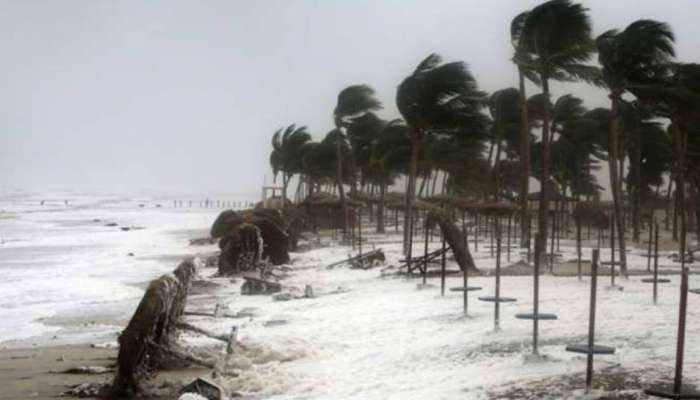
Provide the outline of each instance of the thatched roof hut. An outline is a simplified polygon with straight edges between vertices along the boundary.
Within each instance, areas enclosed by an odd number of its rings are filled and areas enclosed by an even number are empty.
[[[213,238],[220,238],[219,246],[222,250],[222,257],[226,257],[227,249],[233,249],[236,243],[242,236],[239,231],[242,227],[253,225],[258,228],[263,241],[262,258],[268,258],[275,266],[289,262],[289,235],[279,210],[267,208],[251,209],[239,211],[225,210],[219,215],[212,226],[210,233]]]
[[[305,199],[301,204],[308,207],[317,207],[335,209],[342,209],[342,203],[339,197],[325,192],[318,192],[312,194]],[[362,202],[346,197],[346,203],[348,207],[360,207],[363,205]]]

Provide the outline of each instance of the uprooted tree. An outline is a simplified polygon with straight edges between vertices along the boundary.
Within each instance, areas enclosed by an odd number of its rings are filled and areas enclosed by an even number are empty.
[[[161,276],[151,282],[129,323],[119,337],[118,370],[111,389],[111,395],[118,396],[132,396],[141,391],[142,382],[156,372],[171,354],[169,350],[175,340],[177,324],[183,314],[191,282],[195,272],[195,267],[192,260],[184,260],[173,273]]]
[[[457,226],[453,222],[449,214],[440,210],[430,210],[426,215],[425,222],[428,227],[434,226],[436,223],[440,228],[447,243],[448,243],[461,270],[467,268],[471,271],[478,271],[468,248],[464,246],[464,238],[463,234]]]
[[[219,273],[223,275],[257,269],[261,260],[268,260],[274,265],[281,265],[289,262],[289,235],[284,221],[279,211],[275,209],[262,208],[237,212],[230,210],[223,211],[217,218],[211,228],[211,236],[218,239],[221,252],[219,259]]]

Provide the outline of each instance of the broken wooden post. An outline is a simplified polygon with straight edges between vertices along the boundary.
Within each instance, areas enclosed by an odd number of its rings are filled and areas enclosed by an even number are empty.
[[[586,380],[585,387],[585,394],[589,393],[592,385],[593,367],[593,358],[594,354],[614,354],[615,349],[611,347],[605,346],[595,345],[595,330],[596,306],[597,274],[598,270],[599,250],[595,248],[593,251],[591,267],[591,286],[589,312],[589,324],[588,341],[587,345],[570,345],[566,347],[566,351],[570,352],[586,354],[587,358]]]

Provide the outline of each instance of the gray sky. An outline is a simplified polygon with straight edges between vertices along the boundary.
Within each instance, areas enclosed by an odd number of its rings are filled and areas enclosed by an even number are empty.
[[[517,13],[541,1],[493,0],[489,1],[443,0],[207,1],[155,0],[111,1],[91,0],[1,0],[0,5],[0,188],[40,190],[50,187],[120,190],[145,188],[185,192],[257,192],[265,175],[271,179],[268,163],[271,135],[278,127],[291,123],[306,124],[316,139],[322,137],[332,126],[332,112],[338,91],[351,84],[366,83],[374,87],[386,108],[380,113],[387,118],[398,117],[394,102],[396,86],[428,53],[437,52],[447,61],[466,60],[483,89],[492,91],[517,84],[515,70],[510,62],[509,23]],[[700,2],[692,0],[599,0],[582,2],[591,9],[595,35],[613,27],[623,28],[637,18],[652,18],[670,23],[676,32],[678,57],[685,61],[700,61]],[[607,97],[600,90],[580,85],[554,86],[555,95],[571,92],[585,99],[589,107],[607,105]]]

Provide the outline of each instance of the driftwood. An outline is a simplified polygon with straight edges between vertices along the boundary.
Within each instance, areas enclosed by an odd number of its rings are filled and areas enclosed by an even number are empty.
[[[175,334],[175,325],[183,314],[187,296],[195,270],[192,260],[186,260],[171,274],[165,275],[151,282],[129,323],[119,337],[120,346],[117,363],[117,373],[113,382],[113,394],[119,396],[132,396],[140,391],[141,383],[152,373],[158,370],[162,361],[167,354],[162,350],[170,348],[172,339]]]
[[[458,264],[461,270],[467,268],[471,271],[478,271],[468,248],[464,247],[464,238],[463,234],[457,226],[452,221],[449,214],[445,212],[435,210],[427,213],[426,218],[426,225],[431,226],[435,224],[439,225],[447,243],[451,249]]]

